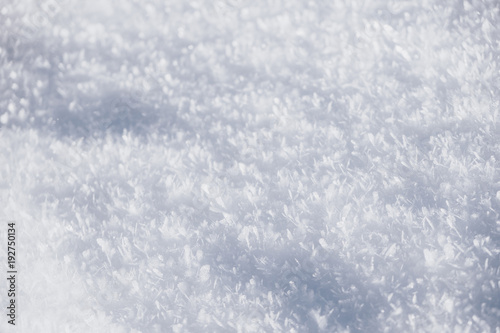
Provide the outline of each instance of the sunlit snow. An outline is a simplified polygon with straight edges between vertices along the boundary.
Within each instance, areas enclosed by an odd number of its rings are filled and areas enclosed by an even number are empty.
[[[293,0],[151,1],[0,0],[0,263],[6,267],[7,221],[17,221],[18,304],[16,328],[7,323],[5,267],[0,285],[2,305],[0,332],[500,332],[500,6],[497,0],[402,1],[394,0],[313,1]]]

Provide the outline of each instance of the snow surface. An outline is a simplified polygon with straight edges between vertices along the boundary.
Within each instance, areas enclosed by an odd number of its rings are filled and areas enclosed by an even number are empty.
[[[351,1],[309,1],[299,0],[151,1],[0,0],[0,177],[2,265],[6,262],[6,221],[15,220],[18,226],[18,324],[14,330],[2,315],[0,331],[7,332],[500,332],[500,4],[497,0]],[[6,283],[0,283],[3,309],[6,305]]]

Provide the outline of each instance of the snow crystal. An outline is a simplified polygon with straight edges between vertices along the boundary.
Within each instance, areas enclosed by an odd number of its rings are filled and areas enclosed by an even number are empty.
[[[223,1],[78,1],[46,0],[36,3],[24,0],[0,6],[0,215],[2,221],[15,220],[19,226],[20,299],[19,322],[21,332],[316,332],[407,332],[489,332],[500,326],[499,236],[500,232],[499,40],[500,14],[496,1],[347,1],[321,2],[293,0]],[[0,284],[0,293],[6,294],[5,284]],[[5,319],[0,330],[7,331]]]

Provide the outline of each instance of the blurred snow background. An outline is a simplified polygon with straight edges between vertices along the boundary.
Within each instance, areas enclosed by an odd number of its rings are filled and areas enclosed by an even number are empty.
[[[18,332],[499,332],[500,320],[500,38],[500,6],[497,0],[397,1],[305,1],[301,0],[149,1],[1,0],[0,11],[0,220],[18,222],[19,299]],[[2,332],[13,331],[3,318],[0,324]],[[6,295],[6,283],[0,283],[0,294]],[[6,242],[6,227],[2,227],[2,242]],[[3,245],[0,262],[7,262]]]

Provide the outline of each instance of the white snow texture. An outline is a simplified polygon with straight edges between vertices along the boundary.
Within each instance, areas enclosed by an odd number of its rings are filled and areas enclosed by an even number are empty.
[[[1,332],[500,332],[500,2],[496,0],[349,1],[303,0],[140,1],[0,0],[0,258]],[[7,221],[17,223],[17,326],[7,324]]]

